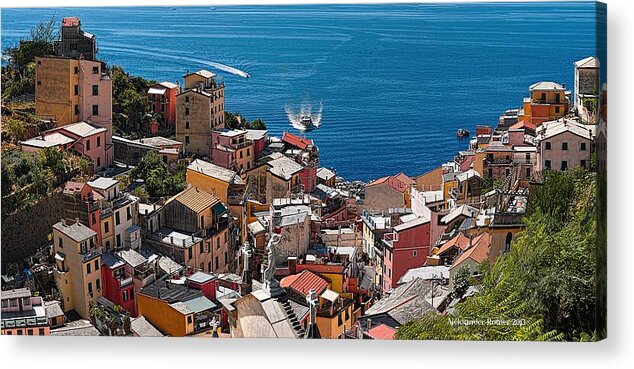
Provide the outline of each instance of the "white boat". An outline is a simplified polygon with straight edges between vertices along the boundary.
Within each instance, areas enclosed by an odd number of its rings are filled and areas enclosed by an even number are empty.
[[[301,130],[310,130],[315,128],[315,126],[312,117],[309,115],[301,115],[300,118],[299,125]]]

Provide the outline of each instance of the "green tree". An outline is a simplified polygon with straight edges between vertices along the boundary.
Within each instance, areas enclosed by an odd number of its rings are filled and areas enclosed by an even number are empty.
[[[23,121],[10,118],[6,120],[5,126],[5,130],[7,134],[14,143],[16,143],[19,141],[25,140],[27,135],[27,130],[26,123]]]
[[[267,130],[266,125],[262,119],[258,118],[251,122],[251,128],[257,130]]]
[[[453,283],[453,289],[452,291],[453,297],[458,299],[462,298],[467,291],[471,284],[471,273],[469,268],[465,266],[461,266],[458,270],[452,281]]]

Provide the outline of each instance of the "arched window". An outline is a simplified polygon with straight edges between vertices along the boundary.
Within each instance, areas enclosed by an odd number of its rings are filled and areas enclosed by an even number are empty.
[[[506,238],[504,248],[504,253],[506,253],[510,251],[511,249],[511,243],[513,236],[511,232],[508,232],[506,236]]]

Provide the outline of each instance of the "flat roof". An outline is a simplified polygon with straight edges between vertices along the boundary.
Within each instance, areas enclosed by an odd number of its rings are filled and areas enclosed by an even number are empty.
[[[214,164],[199,159],[195,159],[188,167],[187,169],[221,180],[225,182],[230,183],[241,184],[242,180],[237,174],[237,173],[233,171]]]

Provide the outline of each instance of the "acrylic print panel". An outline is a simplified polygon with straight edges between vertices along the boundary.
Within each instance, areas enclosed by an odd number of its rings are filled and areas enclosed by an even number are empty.
[[[198,336],[202,338],[385,339],[593,341],[605,338],[606,178],[607,104],[605,6],[596,2],[250,6],[2,9],[2,335]]]

